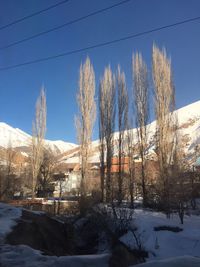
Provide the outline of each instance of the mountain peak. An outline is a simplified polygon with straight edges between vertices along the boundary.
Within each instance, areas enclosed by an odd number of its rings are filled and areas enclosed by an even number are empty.
[[[29,147],[31,143],[31,135],[28,134],[20,129],[16,128],[14,128],[4,122],[0,122],[0,146],[6,148],[10,147],[14,148],[19,147]],[[73,148],[77,146],[76,145],[72,143],[65,142],[60,140],[53,141],[49,140],[45,140],[45,143],[49,149],[57,154],[59,153],[63,153],[68,150]]]
[[[181,136],[186,140],[187,146],[185,145],[187,153],[192,153],[195,145],[200,142],[200,100],[180,108],[175,111],[178,116],[179,125]],[[0,122],[0,146],[7,148],[10,144],[13,148],[20,147],[29,147],[31,143],[31,136],[18,128],[14,128],[4,122]],[[77,147],[77,145],[72,143],[65,142],[61,140],[52,141],[50,140],[45,140],[46,146],[53,152],[58,155],[73,149]],[[152,138],[155,132],[156,126],[156,121],[153,121],[150,125],[150,134]],[[92,147],[98,146],[98,140],[92,142]],[[133,129],[134,137],[136,133],[136,129]],[[117,132],[115,134],[116,140],[118,137]],[[98,154],[98,151],[95,152]]]

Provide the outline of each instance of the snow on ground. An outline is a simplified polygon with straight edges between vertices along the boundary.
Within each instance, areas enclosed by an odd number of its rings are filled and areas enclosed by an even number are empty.
[[[194,215],[185,217],[184,225],[181,225],[178,216],[174,214],[171,219],[167,219],[165,215],[159,212],[145,211],[141,210],[135,210],[132,223],[137,226],[140,239],[145,249],[150,252],[146,263],[137,266],[141,267],[200,267],[200,216],[196,216]],[[6,204],[0,203],[0,265],[8,267],[14,266],[19,267],[47,266],[52,267],[72,266],[76,267],[89,266],[108,266],[109,254],[77,256],[64,256],[60,257],[52,256],[44,256],[41,252],[24,245],[12,246],[7,244],[3,244],[4,237],[11,231],[12,227],[16,224],[16,220],[20,218],[21,214],[21,208],[16,208]],[[154,231],[155,226],[169,226],[181,227],[183,231],[175,233],[170,231]],[[135,247],[135,240],[132,233],[130,231],[120,239],[122,241],[131,247]]]
[[[200,265],[200,258],[196,258],[191,256],[181,256],[183,257],[179,257],[162,260],[158,261],[154,261],[138,265],[135,266],[142,267],[199,267]]]
[[[42,255],[40,251],[35,250],[27,246],[22,245],[16,246],[6,245],[1,248],[0,259],[1,266],[11,267],[15,266],[16,267],[64,267],[81,267],[85,266],[90,267],[108,267],[107,263],[109,258],[108,254],[95,255],[77,256],[64,256],[60,257],[52,256],[46,256]]]
[[[4,239],[7,234],[11,231],[13,226],[15,225],[17,220],[21,217],[22,209],[14,207],[4,203],[0,203],[0,266],[5,267],[36,267],[34,266],[41,267],[66,267],[64,266],[73,267],[93,266],[102,267],[108,267],[108,263],[109,255],[107,254],[95,255],[73,256],[64,256],[60,257],[52,256],[47,256],[43,255],[40,251],[33,249],[25,245],[21,245],[13,246],[6,244],[4,244]]]
[[[12,227],[16,224],[17,218],[18,220],[21,216],[22,211],[21,210],[20,208],[16,208],[9,205],[8,204],[0,203],[0,244],[2,244],[4,238],[12,229]]]
[[[180,256],[188,255],[193,256],[200,257],[200,216],[186,216],[184,220],[184,225],[181,225],[179,219],[177,215],[173,215],[172,219],[167,219],[165,215],[161,213],[140,210],[136,210],[134,216],[133,224],[138,228],[137,234],[139,234],[144,248],[150,252],[148,260],[154,260],[163,259]],[[154,231],[154,227],[158,226],[172,226],[179,227],[184,230],[176,233],[171,231]],[[129,232],[121,238],[121,242],[122,241],[131,247],[135,247],[135,240],[132,233]]]

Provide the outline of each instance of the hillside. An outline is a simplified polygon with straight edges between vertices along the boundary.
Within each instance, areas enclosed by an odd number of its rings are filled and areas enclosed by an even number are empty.
[[[195,159],[195,149],[198,144],[200,144],[200,100],[191,104],[174,111],[177,116],[179,125],[178,130],[179,128],[179,141],[183,148],[185,156],[189,163],[193,163]],[[149,138],[148,136],[149,142],[149,156],[153,158],[155,154],[154,149],[154,138],[156,127],[156,121],[152,121],[148,126]],[[68,150],[68,155],[64,155],[60,157],[60,161],[67,163],[78,163],[79,159],[77,153],[71,153]],[[92,154],[90,158],[90,162],[99,162],[98,140],[92,142]],[[136,128],[131,130],[133,133],[133,137],[136,141],[137,137],[137,133]],[[114,135],[115,144],[117,144],[118,134],[116,131]],[[114,147],[114,153],[117,154],[117,146]]]
[[[178,118],[179,126],[179,141],[182,143],[186,157],[189,162],[194,162],[194,157],[196,145],[200,144],[200,100],[191,104],[181,108],[175,111]],[[30,152],[31,136],[21,130],[17,128],[14,128],[3,122],[0,122],[0,147],[6,148],[10,146],[25,156]],[[79,159],[78,154],[79,150],[77,145],[72,143],[65,142],[60,140],[54,141],[49,140],[45,140],[46,145],[58,158],[60,163],[78,163]],[[149,137],[149,154],[152,155],[154,154],[154,145],[153,143],[156,126],[156,121],[154,121],[148,125]],[[98,140],[92,142],[92,154],[90,158],[90,162],[99,162]],[[133,138],[137,139],[136,138],[136,129],[132,129],[133,133]],[[118,133],[116,132],[114,136],[115,142],[116,144],[118,137]],[[117,152],[117,146],[114,147],[115,155]]]
[[[30,151],[31,139],[32,137],[28,134],[21,130],[17,128],[14,128],[3,122],[0,122],[0,147],[6,148],[11,147],[16,150],[22,152],[24,155]],[[58,155],[76,147],[77,145],[59,140],[53,141],[49,140],[45,140],[45,144],[54,154]]]

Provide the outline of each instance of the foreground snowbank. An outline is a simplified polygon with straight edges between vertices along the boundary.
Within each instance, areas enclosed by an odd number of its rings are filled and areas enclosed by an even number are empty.
[[[184,225],[180,225],[179,219],[175,214],[169,221],[164,214],[150,211],[136,210],[133,216],[133,221],[132,223],[138,227],[138,235],[144,247],[149,253],[148,263],[137,265],[139,267],[200,267],[200,216],[187,216],[185,219]],[[78,256],[64,256],[60,257],[52,256],[44,256],[41,252],[24,245],[13,246],[4,244],[4,238],[12,229],[16,222],[21,216],[22,212],[21,208],[16,208],[6,204],[0,203],[0,265],[9,267],[13,266],[20,267],[48,267],[62,267],[66,266],[73,267],[91,266],[104,267],[108,266],[110,254]],[[155,227],[164,225],[179,227],[183,228],[183,231],[176,233],[169,231],[154,231],[154,227]],[[135,247],[135,240],[131,232],[129,232],[121,238],[122,241],[131,247]]]
[[[22,245],[14,246],[9,245],[5,245],[0,248],[0,262],[2,266],[11,267],[15,266],[16,267],[59,267],[84,267],[82,266],[108,267],[108,263],[109,255],[107,254],[98,255],[76,256],[64,256],[60,257],[52,256],[46,256],[42,255],[40,251],[35,250],[27,246]]]
[[[138,265],[136,266],[141,267],[200,267],[200,258],[196,258],[191,256],[181,256],[183,257],[178,257],[162,260],[158,261],[154,261]]]
[[[22,209],[14,207],[4,203],[0,203],[0,266],[13,267],[13,266],[18,267],[36,267],[34,266],[41,267],[62,267],[66,266],[71,267],[93,266],[102,267],[108,267],[108,262],[110,255],[106,254],[98,255],[74,256],[64,256],[60,257],[52,256],[48,256],[42,255],[42,253],[27,246],[23,245],[12,246],[4,243],[4,239],[8,233],[12,231],[12,228],[16,225],[17,221],[22,215]]]
[[[149,257],[146,261],[153,260],[157,260],[188,255],[196,257],[200,257],[200,216],[185,216],[184,222],[181,226],[180,221],[177,215],[173,215],[171,219],[167,219],[165,215],[159,212],[146,211],[140,210],[136,210],[133,216],[133,223],[138,229],[137,234],[145,250],[149,252]],[[130,231],[120,239],[125,243],[132,249],[135,245],[135,239],[132,233]],[[159,226],[168,226],[179,227],[184,230],[179,232],[165,231],[154,231],[154,227],[158,227]]]
[[[8,204],[0,203],[0,245],[3,241],[3,240],[7,234],[11,231],[13,226],[17,223],[17,220],[21,217],[22,211],[20,208],[16,208],[9,205]]]
[[[0,262],[2,266],[11,267],[15,266],[16,267],[66,267],[94,267],[92,266],[99,267],[108,267],[109,255],[107,254],[97,255],[75,256],[62,256],[64,257],[46,256],[42,255],[39,251],[31,249],[30,247],[22,245],[16,246],[5,245],[0,248]],[[134,265],[140,267],[200,267],[200,258],[196,258],[191,256],[183,256],[181,257],[177,257],[163,260],[148,262],[144,264]]]

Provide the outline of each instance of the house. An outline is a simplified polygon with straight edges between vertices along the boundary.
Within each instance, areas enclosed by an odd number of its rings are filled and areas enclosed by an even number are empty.
[[[55,197],[63,196],[67,196],[73,194],[79,194],[80,189],[81,173],[81,167],[78,161],[75,162],[69,161],[67,163],[63,164],[62,169],[60,166],[59,171],[62,171],[54,175],[54,183],[55,187],[54,194]],[[87,193],[90,194],[93,192],[100,190],[101,186],[100,169],[100,163],[97,158],[95,161],[89,162],[88,167],[87,177],[85,179],[86,189],[85,187]],[[133,164],[134,172],[134,179],[135,183],[140,187],[141,179],[141,159],[139,156],[135,157],[131,161],[129,157],[123,155],[121,159],[121,169],[123,173],[123,176],[125,180],[125,184],[127,183],[130,170],[130,163]],[[150,184],[155,182],[158,176],[158,162],[154,160],[147,159],[146,165],[147,169],[148,183]],[[120,169],[118,156],[114,156],[111,161],[111,173],[113,178],[118,178],[119,169]],[[117,185],[117,179],[116,183]]]
[[[59,173],[54,174],[54,184],[55,188],[53,193],[54,197],[64,197],[69,195],[73,193],[74,194],[78,194],[80,186],[80,173],[72,170],[70,171]]]
[[[196,160],[195,165],[194,163],[194,168],[198,171],[200,171],[200,158],[199,156]]]
[[[120,172],[119,171],[120,167],[119,162],[119,158],[117,157],[113,157],[111,163],[112,164],[111,167],[111,172],[112,174]],[[121,160],[121,170],[124,172],[128,172],[129,170],[129,158],[127,157],[122,157]]]

